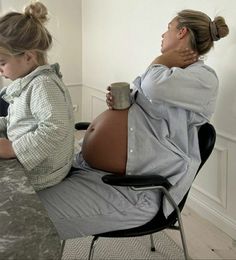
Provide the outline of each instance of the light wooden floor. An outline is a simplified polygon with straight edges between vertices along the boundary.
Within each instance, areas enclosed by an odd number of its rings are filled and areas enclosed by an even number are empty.
[[[232,259],[236,260],[236,241],[220,230],[215,226],[208,221],[202,218],[196,213],[192,210],[187,207],[185,207],[182,212],[182,216],[187,243],[189,254],[192,259],[204,259],[202,260],[211,259],[225,259],[223,260]],[[168,230],[166,233],[178,244],[182,247],[180,236],[179,232],[172,230]]]

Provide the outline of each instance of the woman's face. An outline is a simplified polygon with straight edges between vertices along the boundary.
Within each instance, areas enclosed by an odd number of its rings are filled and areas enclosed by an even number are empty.
[[[163,53],[172,49],[177,48],[178,48],[179,44],[179,40],[178,36],[179,32],[179,29],[176,28],[178,24],[178,22],[176,18],[175,18],[168,24],[168,28],[166,32],[162,34],[162,38],[161,51]]]

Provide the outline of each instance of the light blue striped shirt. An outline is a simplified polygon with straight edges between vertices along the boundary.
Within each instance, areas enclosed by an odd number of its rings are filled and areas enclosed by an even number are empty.
[[[198,132],[199,126],[210,120],[215,108],[216,100],[218,92],[218,79],[215,72],[200,60],[184,69],[175,67],[169,69],[165,66],[157,64],[150,66],[142,76],[135,79],[134,83],[135,87],[133,96],[135,96],[133,105],[129,108],[128,125],[128,156],[126,170],[127,174],[133,175],[138,174],[157,174],[168,178],[172,186],[170,193],[178,205],[191,185],[201,161],[200,157],[198,141]],[[164,199],[164,212],[166,216],[171,213],[172,208],[167,199]]]

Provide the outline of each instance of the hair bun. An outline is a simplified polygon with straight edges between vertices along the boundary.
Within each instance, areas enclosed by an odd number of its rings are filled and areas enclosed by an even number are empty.
[[[222,16],[218,16],[214,18],[213,23],[215,24],[217,32],[219,39],[222,38],[223,38],[229,34],[229,29],[226,23],[225,24],[225,20]]]
[[[28,15],[38,19],[40,22],[44,23],[49,19],[47,18],[48,12],[46,6],[40,2],[36,2],[26,7],[24,11],[25,15]]]

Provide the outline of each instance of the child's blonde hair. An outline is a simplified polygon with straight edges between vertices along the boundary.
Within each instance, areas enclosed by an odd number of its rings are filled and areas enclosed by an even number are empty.
[[[32,50],[36,51],[37,55],[37,60],[40,66],[47,62],[47,50],[51,47],[52,43],[52,36],[45,27],[44,24],[48,19],[47,16],[48,15],[47,8],[43,4],[39,2],[35,2],[26,7],[23,13],[11,12],[7,14],[0,18],[0,53],[8,55],[18,55],[23,53],[28,50]]]

